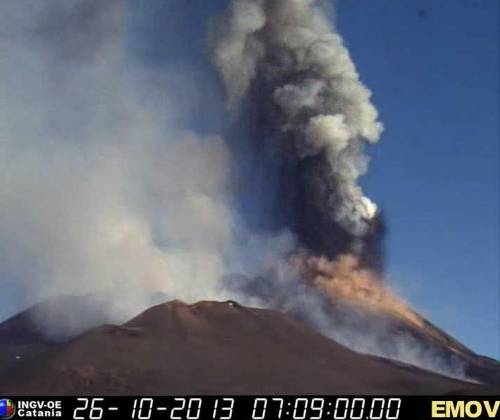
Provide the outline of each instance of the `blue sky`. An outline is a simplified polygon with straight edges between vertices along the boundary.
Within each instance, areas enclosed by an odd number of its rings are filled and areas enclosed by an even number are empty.
[[[337,2],[337,24],[357,64],[363,80],[374,91],[374,99],[386,128],[381,143],[372,150],[373,161],[370,174],[364,182],[367,191],[382,207],[387,215],[389,230],[387,243],[388,269],[391,281],[413,304],[439,326],[450,332],[480,353],[499,358],[499,184],[499,36],[498,29],[499,3],[495,1],[396,1],[376,0],[361,2],[342,0]]]

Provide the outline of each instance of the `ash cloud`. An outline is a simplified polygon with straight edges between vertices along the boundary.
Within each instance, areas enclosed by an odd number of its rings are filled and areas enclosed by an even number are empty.
[[[333,258],[347,252],[359,255],[364,262],[373,267],[381,268],[383,225],[382,217],[375,203],[365,195],[358,181],[367,171],[369,159],[364,152],[364,145],[378,142],[383,128],[378,119],[378,112],[371,102],[371,92],[360,82],[359,75],[341,38],[333,29],[322,2],[307,0],[233,0],[211,34],[212,58],[225,87],[228,106],[232,109],[239,107],[243,117],[250,120],[251,136],[261,151],[262,160],[270,153],[278,153],[278,166],[281,173],[281,213],[288,216],[287,224],[297,235],[299,240],[310,249]]]
[[[383,130],[377,111],[371,101],[371,93],[363,84],[343,40],[332,25],[325,2],[313,0],[231,0],[225,12],[215,21],[210,35],[211,57],[226,93],[227,106],[237,118],[236,129],[240,142],[248,142],[249,154],[241,156],[239,161],[253,159],[254,163],[244,176],[242,191],[249,192],[264,172],[256,194],[265,201],[270,197],[274,205],[262,204],[267,215],[271,214],[271,230],[290,230],[297,242],[290,252],[257,277],[234,276],[228,279],[228,287],[263,306],[280,309],[306,321],[336,340],[356,350],[416,364],[421,367],[463,378],[463,365],[404,332],[413,329],[425,331],[426,327],[422,318],[384,284],[382,277],[384,263],[383,244],[385,225],[381,211],[363,192],[359,179],[368,172],[369,160],[364,148],[378,142]],[[399,325],[402,329],[394,334],[394,325]]]

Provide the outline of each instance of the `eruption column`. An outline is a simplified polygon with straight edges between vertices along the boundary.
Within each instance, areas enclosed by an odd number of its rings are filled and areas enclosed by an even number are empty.
[[[377,142],[383,129],[377,111],[370,101],[371,93],[361,82],[351,58],[340,37],[329,22],[327,11],[321,2],[312,0],[232,0],[212,36],[212,58],[226,89],[228,106],[233,109],[239,105],[251,131],[250,135],[263,156],[273,151],[278,151],[281,175],[279,189],[281,212],[287,219],[285,223],[294,231],[301,243],[314,252],[332,258],[344,253],[357,255],[362,263],[373,268],[382,268],[381,241],[383,226],[381,215],[375,203],[365,196],[358,182],[360,177],[366,173],[369,161],[363,150],[365,143],[373,144]]]

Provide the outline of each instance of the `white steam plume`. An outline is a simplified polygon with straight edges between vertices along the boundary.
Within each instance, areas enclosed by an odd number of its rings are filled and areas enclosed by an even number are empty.
[[[65,294],[72,295],[92,294],[107,297],[106,306],[112,321],[132,316],[150,304],[151,292],[164,292],[166,299],[228,299],[220,281],[234,265],[244,268],[236,238],[244,234],[231,207],[231,158],[223,141],[217,137],[200,137],[178,126],[177,117],[184,112],[175,99],[164,94],[160,108],[157,101],[148,102],[147,98],[159,96],[154,90],[135,81],[134,73],[148,70],[132,64],[124,54],[124,2],[117,0],[52,0],[48,2],[23,0],[0,3],[3,24],[0,36],[0,230],[0,280],[20,292],[26,305],[53,295]],[[166,81],[163,87],[168,92],[168,75],[161,75]]]

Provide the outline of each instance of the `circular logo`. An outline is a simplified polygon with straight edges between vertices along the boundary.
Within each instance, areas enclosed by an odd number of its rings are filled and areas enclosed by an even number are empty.
[[[0,419],[2,420],[6,419],[10,419],[15,415],[16,411],[16,407],[13,401],[9,399],[0,399]]]

